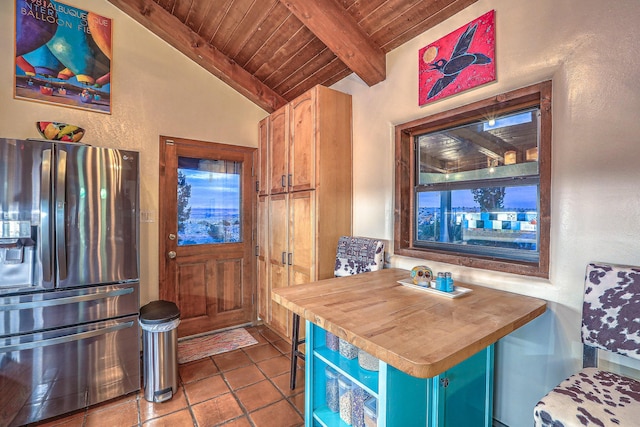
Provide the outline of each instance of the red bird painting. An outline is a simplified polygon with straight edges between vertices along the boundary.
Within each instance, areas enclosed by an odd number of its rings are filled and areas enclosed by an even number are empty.
[[[495,11],[491,11],[433,43],[419,50],[419,105],[423,105],[480,85],[495,80]]]

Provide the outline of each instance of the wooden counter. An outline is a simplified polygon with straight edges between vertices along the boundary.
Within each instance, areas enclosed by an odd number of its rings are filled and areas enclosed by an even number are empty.
[[[272,293],[273,300],[312,322],[366,351],[392,366],[414,377],[427,378],[436,376],[472,356],[545,312],[546,302],[539,299],[459,282],[456,284],[473,290],[469,294],[453,299],[402,286],[397,280],[410,278],[410,271],[398,269],[385,269],[380,271],[339,278],[328,279],[303,285],[274,289]]]

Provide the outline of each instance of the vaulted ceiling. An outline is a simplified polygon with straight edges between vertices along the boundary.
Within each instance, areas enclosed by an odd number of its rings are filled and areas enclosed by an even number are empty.
[[[386,53],[453,15],[478,0],[107,0],[181,52],[268,112],[272,112],[317,84],[331,85],[354,72],[370,87],[386,79]]]

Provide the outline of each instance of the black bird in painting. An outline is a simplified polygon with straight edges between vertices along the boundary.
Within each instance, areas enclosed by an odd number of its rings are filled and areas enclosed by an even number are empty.
[[[467,52],[475,34],[477,27],[477,23],[472,26],[469,26],[463,34],[459,38],[450,59],[448,61],[444,59],[439,59],[431,65],[431,70],[438,70],[444,76],[436,81],[428,94],[427,100],[437,95],[447,86],[454,81],[463,70],[472,65],[481,65],[491,63],[491,58],[481,53],[469,53]]]

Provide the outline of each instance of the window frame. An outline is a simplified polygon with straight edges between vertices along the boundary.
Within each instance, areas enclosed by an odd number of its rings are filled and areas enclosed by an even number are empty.
[[[549,273],[551,187],[552,91],[551,81],[546,81],[523,88],[504,93],[487,99],[395,126],[395,176],[394,253],[398,255],[502,272],[548,278]],[[414,247],[415,213],[414,191],[416,180],[415,137],[422,134],[455,127],[487,117],[513,112],[536,106],[540,107],[540,129],[538,153],[540,185],[539,215],[538,219],[539,235],[539,262],[516,261],[443,250]]]

